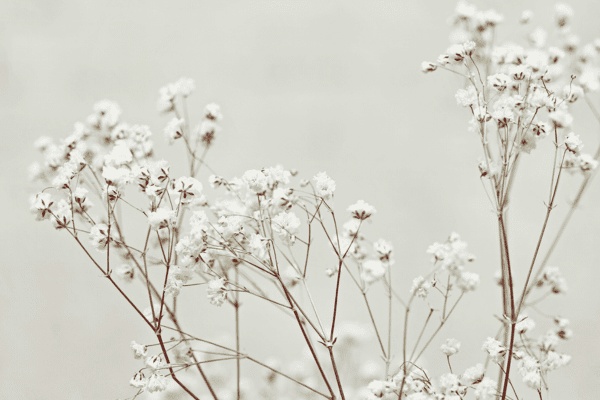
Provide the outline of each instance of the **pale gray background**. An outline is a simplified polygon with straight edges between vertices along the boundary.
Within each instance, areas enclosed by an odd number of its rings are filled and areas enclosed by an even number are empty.
[[[434,60],[447,46],[450,29],[446,22],[455,7],[455,1],[119,1],[4,1],[0,6],[0,91],[2,134],[0,149],[2,267],[0,273],[0,397],[8,399],[111,399],[132,395],[127,382],[140,363],[130,357],[128,342],[150,340],[149,332],[64,233],[55,233],[49,224],[36,223],[28,211],[28,197],[40,188],[26,182],[28,164],[37,159],[31,145],[40,134],[59,138],[70,134],[74,122],[86,118],[96,100],[107,98],[120,102],[127,122],[148,124],[155,133],[158,157],[174,157],[182,148],[166,149],[160,135],[166,120],[154,111],[159,87],[184,75],[196,79],[198,89],[192,98],[192,114],[198,116],[204,104],[214,101],[222,105],[225,116],[223,132],[207,160],[225,176],[240,175],[247,169],[283,163],[287,168],[298,168],[306,178],[324,170],[338,182],[335,203],[340,211],[360,197],[379,209],[367,234],[391,240],[396,248],[395,283],[406,293],[413,277],[428,270],[427,245],[444,239],[453,229],[461,234],[478,258],[474,268],[482,277],[482,289],[470,295],[451,325],[434,346],[450,335],[462,339],[465,353],[458,365],[461,370],[478,360],[468,358],[497,327],[490,311],[500,312],[499,291],[490,281],[498,263],[495,221],[478,178],[476,159],[480,153],[478,140],[466,130],[468,114],[454,103],[454,93],[461,83],[455,76],[442,72],[425,76],[418,70],[422,60]],[[562,267],[572,291],[541,306],[544,310],[571,318],[576,337],[562,348],[574,358],[570,366],[551,375],[553,399],[596,399],[600,370],[598,268],[599,259],[600,183],[595,181],[551,263]],[[548,182],[550,142],[522,163],[510,220],[514,260],[521,272],[530,259],[543,217]],[[499,32],[500,38],[525,34],[515,22],[523,8],[533,9],[536,22],[548,25],[551,1],[475,1],[480,8],[494,7],[508,19]],[[585,42],[598,36],[599,2],[571,1],[576,12],[575,27]],[[576,129],[592,153],[597,145],[598,126],[583,103],[575,106]],[[244,349],[263,358],[287,350],[284,341],[271,338],[268,349],[260,336],[245,337]],[[559,206],[548,227],[553,233],[579,178],[567,178],[559,196]],[[348,289],[340,313],[342,319],[365,318],[364,308]],[[276,336],[277,330],[246,319],[244,329],[260,328]],[[212,330],[207,321],[200,321],[203,333]]]

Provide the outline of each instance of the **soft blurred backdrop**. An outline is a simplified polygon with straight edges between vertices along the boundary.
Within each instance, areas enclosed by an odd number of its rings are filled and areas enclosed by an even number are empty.
[[[172,159],[184,153],[180,144],[168,149],[161,136],[167,118],[156,113],[157,88],[182,76],[196,79],[197,90],[191,98],[191,115],[199,118],[205,103],[219,102],[225,115],[223,130],[206,161],[225,177],[239,176],[246,170],[281,163],[308,178],[324,170],[337,182],[335,204],[340,212],[360,198],[374,205],[378,211],[366,232],[370,237],[390,239],[396,250],[394,281],[400,291],[407,294],[412,278],[429,270],[428,244],[445,239],[451,231],[458,231],[478,258],[473,269],[483,277],[480,289],[471,294],[432,346],[436,349],[447,336],[462,340],[464,352],[458,362],[459,371],[482,360],[481,343],[498,329],[493,313],[500,314],[500,293],[491,276],[499,268],[496,222],[478,178],[479,141],[467,132],[468,114],[455,104],[454,93],[462,81],[442,71],[426,76],[420,72],[420,61],[433,60],[449,46],[447,20],[454,10],[455,1],[406,0],[396,1],[160,1],[3,0],[0,5],[0,105],[2,139],[0,146],[1,205],[4,212],[0,229],[3,256],[0,271],[0,399],[116,399],[134,394],[127,382],[140,365],[130,354],[129,341],[151,341],[148,330],[63,232],[55,233],[49,223],[36,223],[28,210],[28,198],[41,188],[27,181],[27,167],[39,157],[31,145],[42,134],[58,139],[70,134],[74,122],[84,120],[97,100],[108,98],[119,102],[126,122],[148,124],[154,133],[158,158]],[[561,349],[574,357],[571,365],[550,375],[552,399],[596,399],[600,367],[600,297],[599,292],[600,182],[593,183],[550,263],[561,267],[572,290],[541,305],[544,312],[570,317],[575,337]],[[551,147],[548,143],[521,164],[510,212],[511,243],[521,279],[531,257],[545,211]],[[296,346],[282,338],[271,321],[258,316],[242,319],[243,350],[263,359],[281,354],[299,354]],[[516,23],[523,8],[534,11],[534,23],[548,27],[553,3],[545,1],[473,1],[481,9],[492,7],[506,16],[497,36],[518,39],[527,32]],[[599,2],[580,0],[570,2],[576,12],[574,25],[584,44],[598,36]],[[598,125],[583,102],[575,106],[575,132],[580,133],[590,152],[598,145]],[[343,292],[340,320],[366,322],[365,309],[353,287]],[[549,225],[550,236],[555,232],[580,178],[567,176],[559,194],[560,201]],[[204,333],[229,327],[232,311],[223,309],[223,318],[197,321]],[[270,338],[249,334],[255,328]],[[384,308],[376,314],[384,320]]]

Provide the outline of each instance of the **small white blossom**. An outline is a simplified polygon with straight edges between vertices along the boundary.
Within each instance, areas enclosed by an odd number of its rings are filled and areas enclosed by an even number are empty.
[[[224,284],[225,278],[217,278],[219,279],[214,279],[208,282],[208,287],[207,292],[210,303],[216,306],[221,306],[225,301],[227,296],[227,292]]]
[[[455,354],[459,351],[461,344],[460,342],[455,339],[450,338],[446,340],[446,343],[442,344],[441,348],[440,348],[443,353],[447,356],[451,356]]]
[[[564,141],[565,145],[570,152],[577,154],[580,152],[583,147],[582,141],[580,140],[578,135],[576,135],[572,132],[571,132],[566,136]]]
[[[174,210],[172,210],[165,208],[160,208],[155,211],[148,214],[148,222],[152,229],[157,230],[164,228],[166,228],[175,223],[176,214]]]
[[[424,60],[421,64],[421,70],[423,73],[427,73],[435,71],[437,69],[437,65],[433,63],[425,61]]]
[[[91,227],[89,237],[91,244],[96,250],[101,251],[105,251],[108,243],[108,226],[104,224],[97,224]]]
[[[148,382],[148,379],[144,377],[143,373],[139,372],[134,375],[134,376],[130,381],[130,385],[136,388],[141,389],[145,388]]]
[[[321,172],[313,177],[315,183],[316,191],[316,195],[321,197],[325,200],[328,201],[332,199],[336,186],[335,182],[324,172]]]
[[[484,378],[477,386],[475,390],[475,396],[477,400],[495,400],[497,396],[496,388],[497,384],[496,382],[489,378]]]
[[[247,170],[242,177],[242,178],[250,190],[255,193],[260,194],[265,192],[267,188],[267,177],[261,171],[257,170]]]
[[[143,358],[147,356],[147,346],[136,343],[138,342],[132,341],[131,344],[131,348],[134,354],[134,359],[139,359]]]
[[[506,353],[506,348],[497,340],[491,337],[488,337],[482,346],[482,350],[487,351],[491,358],[494,363],[501,364],[503,361],[504,357]]]
[[[362,263],[361,277],[365,283],[370,284],[378,280],[384,276],[386,269],[383,263],[379,260],[369,260]]]
[[[365,220],[375,213],[376,209],[372,206],[362,200],[358,200],[354,205],[349,206],[347,210],[351,213],[354,218],[361,220]]]
[[[426,280],[421,275],[413,280],[412,286],[409,292],[420,298],[425,299],[427,296],[431,287],[431,282]]]
[[[293,244],[296,234],[299,232],[299,228],[301,223],[299,219],[294,212],[282,212],[273,218],[272,217],[272,222],[273,230],[278,233],[281,239],[288,243]]]
[[[151,393],[156,392],[160,392],[166,390],[167,387],[169,382],[165,376],[156,374],[153,374],[148,380],[146,387],[147,391]]]
[[[506,75],[501,73],[499,73],[494,75],[488,76],[488,84],[492,87],[499,92],[501,92],[505,90],[511,81],[509,76]]]
[[[184,119],[179,119],[175,117],[171,119],[171,120],[164,129],[164,135],[167,140],[168,144],[173,144],[173,142],[183,136],[183,131]]]
[[[220,121],[223,119],[223,116],[219,105],[215,103],[211,103],[207,105],[206,104],[204,111],[204,117],[211,120]]]

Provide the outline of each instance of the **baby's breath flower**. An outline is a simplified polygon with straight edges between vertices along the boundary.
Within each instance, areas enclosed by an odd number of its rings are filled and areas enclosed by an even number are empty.
[[[267,177],[261,171],[257,170],[247,170],[242,177],[242,178],[250,190],[257,194],[261,194],[265,192],[267,188]]]
[[[375,397],[379,398],[383,398],[386,394],[390,393],[394,390],[395,386],[392,382],[388,381],[375,380],[369,383],[368,388]]]
[[[470,85],[465,89],[459,89],[455,95],[458,104],[464,107],[472,106],[477,104],[478,98],[477,92],[474,86]]]
[[[488,81],[488,85],[494,88],[496,91],[501,92],[505,90],[510,82],[510,77],[505,74],[499,73],[490,76],[489,75],[487,79]]]
[[[336,186],[335,182],[324,172],[320,172],[313,177],[314,183],[315,183],[316,195],[321,197],[325,200],[328,201],[332,199]]]
[[[182,204],[194,203],[201,200],[203,187],[201,183],[196,179],[191,177],[180,177],[174,182],[173,187],[174,191],[178,194]]]
[[[446,373],[441,376],[439,381],[440,389],[445,395],[450,395],[454,393],[458,390],[459,385],[459,381],[458,377],[454,374],[450,373]]]
[[[200,137],[202,143],[208,148],[212,143],[216,134],[221,128],[216,124],[215,120],[211,119],[206,119],[200,123],[194,130],[194,134]]]
[[[568,24],[569,20],[574,14],[573,9],[567,4],[563,3],[559,3],[555,5],[554,11],[554,15],[556,22],[559,27],[563,27]]]
[[[461,290],[465,292],[472,291],[476,290],[480,282],[480,278],[478,274],[471,272],[462,272],[459,279],[457,281],[457,285]]]
[[[546,358],[542,361],[541,366],[542,371],[551,371],[559,368],[568,364],[571,360],[571,356],[564,354],[559,353],[552,351],[546,352]]]
[[[581,150],[583,146],[582,141],[580,140],[578,135],[576,135],[572,132],[570,132],[565,138],[564,143],[568,150],[573,153],[578,154]]]
[[[91,244],[96,250],[101,251],[105,251],[109,240],[108,235],[108,226],[105,224],[97,224],[91,227],[89,237]]]
[[[147,391],[151,393],[156,392],[160,392],[166,390],[167,387],[169,382],[165,376],[157,374],[153,374],[148,380],[146,387]]]
[[[538,390],[541,384],[540,365],[538,360],[531,356],[525,355],[518,363],[519,371],[523,378],[523,382],[532,388]]]
[[[262,171],[267,178],[268,185],[271,187],[277,186],[279,184],[285,185],[289,184],[291,175],[292,175],[290,171],[284,169],[283,165],[277,165],[274,167],[264,168]]]
[[[227,296],[227,292],[224,283],[226,278],[217,278],[219,279],[214,279],[208,282],[208,286],[207,293],[210,303],[216,306],[221,306],[224,302]]]
[[[550,286],[553,293],[557,294],[566,292],[568,288],[565,280],[560,271],[558,267],[546,266],[542,272],[542,277],[537,281],[537,286],[542,286],[546,285]]]
[[[171,120],[164,129],[164,135],[167,140],[168,144],[173,144],[173,142],[183,136],[183,131],[184,119],[179,119],[175,117],[171,119]]]
[[[139,359],[143,358],[147,356],[147,346],[136,343],[138,342],[132,341],[131,344],[131,348],[134,354],[134,359]]]
[[[570,339],[573,333],[571,329],[569,328],[570,322],[567,318],[565,318],[555,317],[554,321],[556,325],[556,335],[561,339],[566,340]]]
[[[522,334],[526,333],[531,330],[535,327],[535,322],[530,317],[526,317],[516,324],[515,329],[518,334]]]
[[[166,228],[175,223],[176,214],[174,210],[172,210],[165,208],[160,208],[155,211],[148,214],[148,222],[151,228],[155,230]]]
[[[475,398],[478,400],[492,400],[496,399],[497,395],[496,389],[497,383],[491,379],[486,377],[478,384],[475,390]]]
[[[130,381],[130,385],[136,388],[140,389],[144,389],[148,383],[148,379],[144,377],[144,374],[138,371]]]
[[[522,13],[520,18],[519,21],[521,24],[525,24],[529,23],[533,16],[533,12],[530,10],[524,10]]]
[[[423,73],[427,73],[435,71],[437,69],[437,65],[431,62],[423,61],[421,64],[421,70]]]
[[[177,92],[183,97],[188,97],[195,89],[195,82],[193,79],[189,78],[181,77],[175,84],[177,88]]]
[[[391,260],[391,256],[393,251],[393,247],[391,243],[390,242],[383,239],[380,239],[374,243],[373,246],[375,250],[378,254],[379,255],[381,260]]]
[[[215,103],[211,103],[207,105],[206,104],[204,111],[204,117],[211,120],[220,121],[223,119],[223,116],[219,105]]]
[[[427,296],[431,287],[431,283],[421,276],[419,276],[413,280],[412,286],[409,292],[420,298],[425,299]]]
[[[460,349],[461,343],[455,339],[451,338],[450,338],[446,340],[446,343],[442,344],[441,348],[440,348],[443,353],[447,356],[451,356],[457,353],[458,353],[459,349]]]
[[[351,213],[354,218],[361,220],[365,220],[375,213],[376,209],[372,206],[362,200],[358,200],[354,205],[349,206],[347,210]]]
[[[153,370],[157,370],[164,367],[165,365],[162,359],[161,355],[153,355],[155,356],[147,357],[145,361],[145,362],[147,366]]]
[[[460,380],[461,384],[465,386],[473,385],[479,383],[483,379],[485,370],[484,372],[483,364],[476,364],[475,366],[467,368],[463,374],[461,375]]]
[[[298,233],[301,222],[294,212],[282,212],[275,216],[272,220],[272,226],[274,231],[279,234],[280,238],[285,242],[292,244],[295,242],[295,235]]]
[[[386,269],[385,265],[379,260],[369,260],[362,263],[361,277],[364,282],[368,284],[371,284],[380,279],[385,275]]]
[[[491,337],[488,337],[482,346],[482,350],[487,351],[491,358],[494,363],[500,364],[503,362],[506,352],[506,348],[497,340]]]
[[[118,277],[127,282],[131,282],[133,279],[135,274],[134,272],[134,268],[129,264],[122,264],[121,267],[117,268],[116,271],[115,271]]]
[[[45,219],[49,219],[51,216],[51,211],[50,207],[54,204],[50,193],[46,193],[40,192],[29,200],[31,205],[30,210],[36,217],[36,221],[41,221]]]

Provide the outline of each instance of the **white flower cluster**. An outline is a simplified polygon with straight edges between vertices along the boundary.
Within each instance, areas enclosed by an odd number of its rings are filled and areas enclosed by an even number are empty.
[[[465,292],[476,290],[480,282],[479,274],[463,270],[466,264],[474,261],[475,257],[466,251],[467,243],[461,240],[457,233],[452,233],[446,242],[442,243],[436,242],[428,248],[427,252],[433,255],[432,261],[441,268],[448,271],[454,278],[458,287]]]

